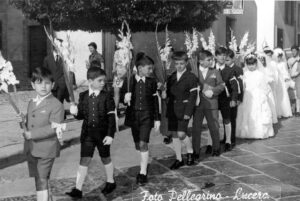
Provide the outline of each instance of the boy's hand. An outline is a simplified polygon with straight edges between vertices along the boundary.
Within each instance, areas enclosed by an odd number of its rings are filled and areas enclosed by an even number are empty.
[[[76,116],[78,113],[78,107],[76,105],[72,104],[70,107],[70,112],[71,114]]]
[[[162,99],[166,99],[167,97],[166,91],[164,90],[163,89],[161,96]]]
[[[26,116],[22,113],[19,114],[15,117],[17,117],[17,121],[18,123],[22,123],[24,121],[25,117]]]
[[[124,99],[124,103],[127,103],[130,107],[131,95],[132,95],[129,91],[127,94],[126,92]]]
[[[189,120],[190,118],[190,116],[186,115],[184,115],[184,120]]]
[[[211,90],[206,90],[204,93],[204,95],[208,98],[212,98],[213,94],[213,91]]]
[[[230,101],[230,107],[236,107],[237,106],[237,102],[235,101]]]
[[[103,141],[103,144],[106,145],[111,145],[113,141],[113,138],[109,136],[106,136]]]
[[[158,132],[161,124],[160,121],[155,121],[154,124],[154,128],[156,132]]]
[[[31,132],[30,131],[26,131],[23,133],[23,137],[27,140],[28,140],[32,139]]]

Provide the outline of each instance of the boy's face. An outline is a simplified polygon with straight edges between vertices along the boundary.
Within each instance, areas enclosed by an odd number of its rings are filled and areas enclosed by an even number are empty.
[[[54,85],[54,84],[51,80],[47,79],[44,79],[41,81],[36,80],[35,82],[31,82],[33,88],[37,93],[40,97],[43,97],[49,94],[49,92],[50,94],[52,89]]]
[[[92,46],[88,46],[89,50],[91,53],[95,52],[95,48]]]
[[[105,85],[106,81],[106,77],[107,76],[104,75],[100,76],[94,79],[95,80],[90,79],[88,80],[89,84],[89,86],[92,88],[90,89],[97,90],[102,90]]]
[[[212,67],[213,63],[213,58],[211,57],[206,57],[205,59],[201,60],[200,61],[200,65],[205,68],[209,68]]]
[[[216,59],[218,63],[218,64],[222,65],[225,64],[226,58],[226,54],[218,54],[220,55],[216,55]]]
[[[234,62],[234,58],[232,58],[228,56],[226,58],[225,64],[229,66],[231,66]]]
[[[144,66],[139,66],[138,69],[139,73],[138,71],[139,76],[144,77],[142,76],[149,77],[153,72],[153,65],[146,65]]]
[[[292,49],[292,53],[293,57],[297,57],[298,55],[298,51],[296,49]]]
[[[182,72],[186,69],[188,62],[184,60],[174,60],[174,64],[177,71],[178,72]]]

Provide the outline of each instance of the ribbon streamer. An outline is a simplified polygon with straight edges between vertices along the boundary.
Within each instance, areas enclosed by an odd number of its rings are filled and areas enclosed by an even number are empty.
[[[51,122],[51,127],[52,129],[56,129],[56,134],[59,141],[62,146],[63,144],[63,131],[67,130],[66,129],[66,123],[58,124],[60,123]]]

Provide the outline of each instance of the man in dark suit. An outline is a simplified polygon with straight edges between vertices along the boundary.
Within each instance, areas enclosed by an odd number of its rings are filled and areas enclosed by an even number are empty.
[[[224,89],[224,83],[218,70],[211,68],[213,61],[213,56],[211,52],[205,50],[199,53],[199,59],[200,65],[198,70],[199,74],[200,95],[200,104],[196,108],[194,113],[193,124],[193,133],[192,131],[193,142],[194,156],[197,160],[199,158],[200,150],[202,125],[204,117],[206,118],[211,137],[213,141],[213,156],[219,156],[220,154],[219,124],[218,121],[218,96]]]
[[[64,76],[63,64],[63,60],[58,54],[54,47],[53,50],[53,52],[51,53],[45,58],[43,63],[43,67],[46,68],[51,71],[52,74],[54,79],[54,86],[52,90],[53,95],[62,103],[66,100],[69,101],[69,95],[66,84]]]
[[[176,160],[170,168],[173,169],[177,169],[184,165],[181,155],[181,145],[182,141],[186,146],[187,150],[187,165],[194,165],[192,142],[191,144],[190,138],[186,135],[187,131],[188,124],[190,119],[193,114],[197,97],[197,79],[194,74],[187,70],[188,60],[188,55],[184,52],[178,51],[173,54],[172,58],[174,62],[176,70],[168,79],[167,84],[167,92],[168,103],[167,108],[168,128],[171,133],[172,131],[173,139],[173,143],[176,155]]]

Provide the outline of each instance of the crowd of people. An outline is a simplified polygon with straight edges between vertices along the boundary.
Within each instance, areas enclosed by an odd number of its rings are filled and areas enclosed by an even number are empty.
[[[76,186],[67,195],[77,198],[82,198],[82,187],[88,172],[88,168],[96,147],[105,168],[107,180],[102,193],[106,195],[112,192],[116,187],[116,183],[114,179],[114,168],[110,155],[110,149],[116,130],[116,109],[121,101],[126,107],[125,118],[125,125],[130,127],[135,147],[140,156],[140,170],[137,174],[136,181],[138,185],[145,185],[148,181],[149,140],[152,128],[163,133],[165,143],[171,143],[177,159],[170,166],[171,171],[186,165],[190,166],[200,161],[201,146],[201,134],[203,130],[203,120],[206,119],[209,132],[206,154],[218,157],[222,151],[231,151],[236,144],[236,138],[262,139],[274,136],[273,125],[277,123],[279,118],[287,118],[293,115],[300,116],[300,83],[299,50],[297,46],[292,47],[293,56],[287,61],[283,50],[279,48],[272,50],[266,45],[261,53],[249,52],[243,56],[243,60],[238,62],[236,52],[228,48],[218,47],[214,53],[207,50],[203,50],[197,53],[198,63],[197,73],[190,71],[188,54],[183,51],[174,51],[172,55],[173,73],[171,69],[165,83],[160,83],[156,77],[153,59],[141,52],[135,56],[135,72],[126,80],[126,69],[120,74],[115,74],[113,87],[115,92],[108,90],[105,71],[103,69],[104,62],[102,56],[96,52],[97,47],[95,43],[89,43],[91,55],[87,64],[88,89],[80,94],[78,104],[71,104],[70,113],[76,118],[82,120],[80,163],[77,171]],[[31,80],[32,85],[38,96],[30,102],[26,116],[27,129],[24,133],[25,143],[25,153],[28,159],[30,175],[36,178],[37,201],[45,201],[49,199],[48,181],[55,157],[59,156],[60,144],[57,138],[58,126],[64,119],[63,101],[68,98],[60,59],[55,51],[45,59],[44,67],[34,69]],[[187,159],[185,163],[182,157],[182,144],[186,146]],[[224,133],[220,134],[219,112],[221,116]],[[192,119],[192,130],[188,133],[188,126]],[[121,68],[117,61],[114,68]],[[222,141],[225,145],[222,150]]]

